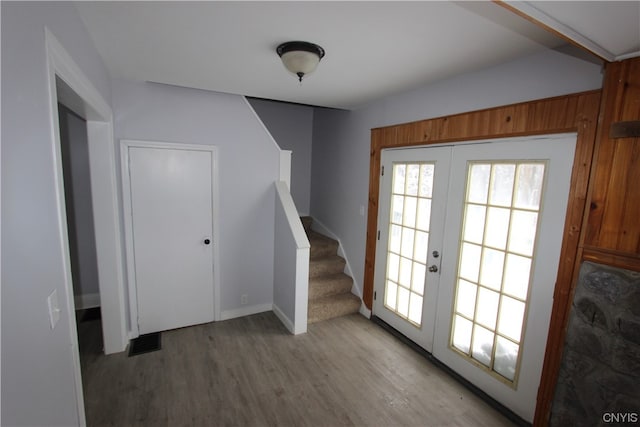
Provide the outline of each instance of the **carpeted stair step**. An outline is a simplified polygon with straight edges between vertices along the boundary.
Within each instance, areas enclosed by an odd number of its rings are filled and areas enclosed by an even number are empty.
[[[315,299],[309,301],[308,308],[308,324],[328,319],[358,312],[361,304],[360,299],[356,296],[350,293],[337,294]]]
[[[326,257],[312,260],[309,264],[309,280],[314,279],[320,277],[320,276],[337,274],[343,272],[345,267],[345,260],[336,255]]]
[[[302,223],[305,231],[306,232],[308,236],[311,230],[311,226],[313,221],[312,217],[308,216],[304,216],[306,217],[300,217]]]
[[[335,240],[313,231],[307,233],[311,247],[310,252],[310,259],[314,260],[328,256],[333,256],[337,254],[338,246],[338,242]]]
[[[350,292],[353,284],[353,279],[342,272],[337,274],[329,275],[323,275],[309,280],[308,300],[310,300],[324,297],[326,296]]]
[[[337,255],[339,243],[335,240],[311,230],[312,217],[300,217],[308,237],[310,245],[309,277],[308,314],[308,323],[312,323],[358,312],[361,304],[360,298],[350,293],[353,285],[353,279],[344,273],[346,262],[343,258]]]

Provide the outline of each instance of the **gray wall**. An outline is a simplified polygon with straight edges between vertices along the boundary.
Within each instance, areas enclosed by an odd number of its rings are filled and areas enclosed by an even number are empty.
[[[58,234],[52,122],[54,116],[50,106],[44,33],[46,26],[55,35],[107,102],[111,103],[111,84],[113,88],[116,139],[124,138],[217,145],[220,149],[220,228],[221,262],[219,266],[222,286],[221,307],[230,317],[255,306],[271,306],[273,294],[274,181],[279,177],[278,150],[243,97],[136,82],[111,81],[74,7],[67,3],[20,3],[2,2],[2,194],[2,404],[2,425],[76,425],[78,411],[74,385],[71,334],[64,285],[63,238]],[[57,290],[62,316],[55,329],[50,330],[46,298],[53,290]],[[249,294],[248,306],[240,306],[241,294]]]
[[[370,147],[370,129],[384,126],[497,106],[600,88],[602,80],[601,69],[599,65],[554,51],[547,51],[498,66],[450,78],[417,90],[382,99],[367,106],[349,112],[319,108],[315,110],[313,138],[311,198],[311,215],[339,237],[352,269],[357,286],[362,290],[366,236],[366,212],[368,200],[369,161]]]
[[[310,211],[312,135],[313,129],[313,108],[308,106],[258,99],[253,98],[248,100],[282,150],[292,150],[291,171],[291,193],[299,213],[302,216],[308,215]]]
[[[248,310],[253,306],[272,305],[273,291],[273,261],[275,196],[274,183],[279,177],[279,151],[243,97],[233,95],[141,82],[113,80],[113,100],[116,140],[127,139],[215,145],[219,147],[220,235],[217,240],[221,258],[218,267],[221,279],[221,309],[224,317],[232,317],[240,310]],[[248,306],[240,306],[242,294],[248,294]]]
[[[88,142],[86,121],[75,114],[66,107],[59,105],[60,139],[64,172],[64,181],[70,256],[74,295],[76,296],[76,309],[89,307],[87,306],[78,307],[78,303],[83,304],[83,297],[94,297],[99,294],[98,275],[91,189]]]
[[[46,299],[56,289],[63,314],[68,311],[65,298],[62,236],[58,234],[53,147],[53,113],[50,108],[44,32],[45,26],[52,31],[107,102],[112,102],[109,76],[73,6],[67,3],[16,3],[1,1],[2,109],[1,195],[2,233],[2,322],[1,353],[2,365],[1,408],[3,425],[76,425],[77,403],[74,389],[69,318],[63,315],[54,330],[49,327]],[[232,311],[240,307],[240,295],[248,293],[250,306],[272,303],[274,199],[273,182],[278,176],[278,153],[241,97],[143,83],[116,82],[114,91],[117,137],[219,145],[220,149],[222,310]],[[386,99],[351,113],[317,109],[314,114],[314,135],[311,212],[341,238],[357,279],[361,285],[364,256],[366,217],[359,214],[360,206],[366,206],[368,186],[369,129],[378,126],[601,87],[598,66],[550,52],[456,78],[410,93]]]
[[[1,357],[2,363],[1,408],[3,425],[73,425],[77,423],[77,402],[75,394],[71,347],[71,326],[65,314],[69,309],[65,296],[62,239],[58,231],[54,173],[53,126],[54,114],[50,105],[45,46],[45,26],[51,30],[106,100],[110,102],[110,81],[105,67],[94,48],[74,7],[67,3],[14,3],[2,1],[1,6],[2,104],[1,200],[2,234],[2,306],[1,315],[2,335]],[[62,314],[55,330],[49,327],[47,296],[56,289]]]

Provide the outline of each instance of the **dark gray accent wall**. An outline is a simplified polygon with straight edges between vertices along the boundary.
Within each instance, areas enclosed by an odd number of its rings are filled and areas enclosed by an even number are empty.
[[[313,123],[313,108],[308,106],[251,98],[247,99],[282,150],[292,150],[291,169],[291,194],[300,215],[304,216],[310,214],[311,166]]]

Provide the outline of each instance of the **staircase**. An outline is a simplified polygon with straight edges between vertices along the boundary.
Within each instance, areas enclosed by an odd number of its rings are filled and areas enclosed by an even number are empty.
[[[351,293],[353,282],[352,278],[343,273],[345,266],[345,260],[337,255],[338,242],[317,232],[311,230],[312,218],[303,216],[301,219],[310,243],[308,319],[308,324],[358,312],[361,304],[360,299]]]

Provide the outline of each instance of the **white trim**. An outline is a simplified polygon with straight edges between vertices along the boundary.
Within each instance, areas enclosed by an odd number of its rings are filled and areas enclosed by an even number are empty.
[[[621,55],[616,56],[615,59],[617,61],[621,61],[633,58],[640,56],[640,50],[632,52],[631,52]]]
[[[291,163],[292,151],[288,150],[280,150],[279,161],[279,181],[285,182],[288,191],[290,192],[291,184]]]
[[[210,152],[212,156],[211,184],[212,198],[213,261],[213,320],[221,320],[220,301],[220,246],[218,238],[219,234],[219,198],[218,147],[213,145],[177,143],[171,142],[132,140],[122,139],[120,143],[121,167],[125,239],[125,250],[128,268],[129,295],[129,305],[131,324],[131,329],[129,336],[135,338],[139,337],[137,290],[135,272],[135,261],[133,239],[131,188],[129,169],[129,148],[136,147]]]
[[[272,308],[274,313],[279,319],[287,329],[290,333],[295,335],[295,329],[294,322],[286,316],[282,310],[275,304],[273,304]]]
[[[131,215],[132,217],[132,206],[130,194],[130,183],[128,167],[129,162],[128,155],[128,148],[124,145],[123,141],[120,141],[120,152],[121,162],[120,162],[122,190],[124,234],[125,253],[127,268],[128,295],[129,307],[129,338],[134,339],[139,336],[137,304],[137,293],[135,277],[135,262],[133,246],[133,233]]]
[[[2,246],[0,243],[0,278],[2,277],[2,252]],[[2,9],[0,6],[0,26],[1,28],[2,16]],[[2,209],[2,197],[0,197],[0,212],[4,212]],[[2,241],[2,227],[0,224],[0,242]],[[0,290],[0,307],[2,307],[2,293]],[[0,355],[2,355],[2,341],[0,338]],[[0,165],[2,165],[2,150],[0,150]],[[2,369],[0,369],[0,384],[2,384]],[[0,188],[2,188],[2,175],[0,172]],[[2,55],[0,55],[0,71],[2,68],[1,64],[2,60]],[[0,99],[3,99],[1,95],[2,89],[0,83]],[[0,412],[0,425],[2,425],[2,415]],[[0,116],[0,127],[2,121]]]
[[[113,141],[113,121],[111,108],[52,33],[45,27],[45,39],[48,61],[51,109],[55,144],[60,146],[55,76],[57,76],[66,83],[83,101],[86,107],[91,184],[98,268],[98,278],[103,314],[102,318],[104,349],[106,354],[124,351],[128,343],[124,307],[124,279],[120,237],[121,233],[115,163],[115,153]],[[63,188],[60,186],[59,201],[64,206],[59,212],[64,223],[64,239],[67,240]],[[62,183],[62,170],[61,157],[56,157],[56,169]],[[71,286],[68,292],[68,300],[73,302],[73,291]]]
[[[286,183],[282,181],[275,181],[276,193],[276,203],[281,207],[285,217],[288,230],[295,246],[295,276],[293,280],[294,303],[293,322],[289,318],[290,325],[283,321],[292,334],[301,334],[307,332],[308,314],[309,263],[310,247],[309,241]],[[276,285],[279,265],[278,255],[287,257],[291,254],[280,254],[276,251],[274,258],[274,294]],[[282,232],[279,227],[280,222],[279,209],[276,209],[276,231],[275,244],[279,245],[279,231]],[[276,306],[275,297],[273,306]],[[287,263],[292,262],[288,258]]]
[[[359,308],[359,313],[368,319],[371,319],[372,311],[368,309],[364,303],[361,303],[360,310]]]
[[[328,228],[320,221],[313,217],[312,218],[312,227],[311,225],[312,230],[337,241],[340,243],[340,239]]]
[[[611,52],[564,24],[542,11],[538,9],[529,2],[523,1],[503,0],[507,5],[517,10],[541,24],[555,31],[578,44],[593,53],[609,62],[613,62],[628,55],[622,55],[617,57]]]
[[[111,109],[108,104],[74,61],[62,45],[55,37],[48,28],[45,27],[45,31],[46,47],[49,59],[56,75],[60,78],[79,95],[92,110],[85,119],[90,120],[111,121],[112,117]],[[55,78],[54,80],[54,89],[55,87]]]
[[[292,198],[285,183],[281,181],[277,181],[275,184],[276,192],[280,199],[286,217],[290,226],[291,232],[297,248],[298,249],[310,249],[310,244]]]
[[[220,320],[222,321],[251,315],[274,310],[273,309],[273,303],[263,304],[244,307],[230,310],[226,310],[222,311]]]
[[[92,293],[90,294],[82,294],[74,296],[75,306],[76,311],[91,308],[100,307],[100,293]]]
[[[94,226],[96,237],[96,251],[98,270],[98,282],[101,301],[104,350],[105,354],[121,352],[127,348],[128,340],[125,301],[126,284],[125,279],[125,268],[122,251],[122,228],[117,187],[115,151],[112,122],[87,121],[87,127]]]
[[[309,273],[310,245],[303,247],[299,247],[296,251],[296,260],[295,281],[296,287],[295,292],[294,311],[295,321],[294,328],[289,330],[295,335],[306,333],[308,325],[308,303]]]
[[[105,353],[123,351],[127,345],[126,320],[124,314],[124,289],[122,257],[120,245],[120,226],[118,214],[117,190],[115,177],[112,112],[108,104],[49,29],[44,27],[44,39],[47,62],[48,92],[54,166],[54,181],[57,210],[57,225],[61,246],[66,314],[69,325],[72,370],[74,377],[78,424],[84,426],[86,421],[75,315],[75,305],[70,266],[70,259],[64,190],[57,101],[56,76],[66,83],[83,101],[87,108],[86,115],[88,136],[93,209],[96,238],[96,249],[99,287],[103,306],[103,336]],[[95,203],[97,199],[102,201],[98,209],[106,207],[103,211],[97,211]],[[96,147],[100,149],[100,156],[96,155]],[[93,168],[100,166],[100,173]]]
[[[57,224],[59,239],[61,247],[63,270],[64,296],[67,303],[67,308],[66,312],[69,328],[72,358],[72,371],[74,376],[76,405],[78,424],[82,426],[86,426],[86,417],[85,413],[79,354],[79,347],[77,335],[77,327],[75,317],[75,304],[73,298],[73,286],[72,282],[70,254],[68,236],[62,166],[62,159],[59,124],[55,118],[58,114],[55,79],[56,73],[55,60],[50,50],[48,32],[46,36],[48,82],[48,93],[51,111],[50,120],[51,133],[53,137],[52,146],[54,162],[54,176],[55,196],[57,212]]]
[[[212,163],[214,181],[212,184],[212,204],[213,226],[213,232],[212,239],[216,244],[213,245],[213,260],[214,300],[214,320],[218,321],[221,317],[221,268],[220,255],[221,245],[220,220],[220,214],[219,163],[219,155],[217,147],[214,147]]]

